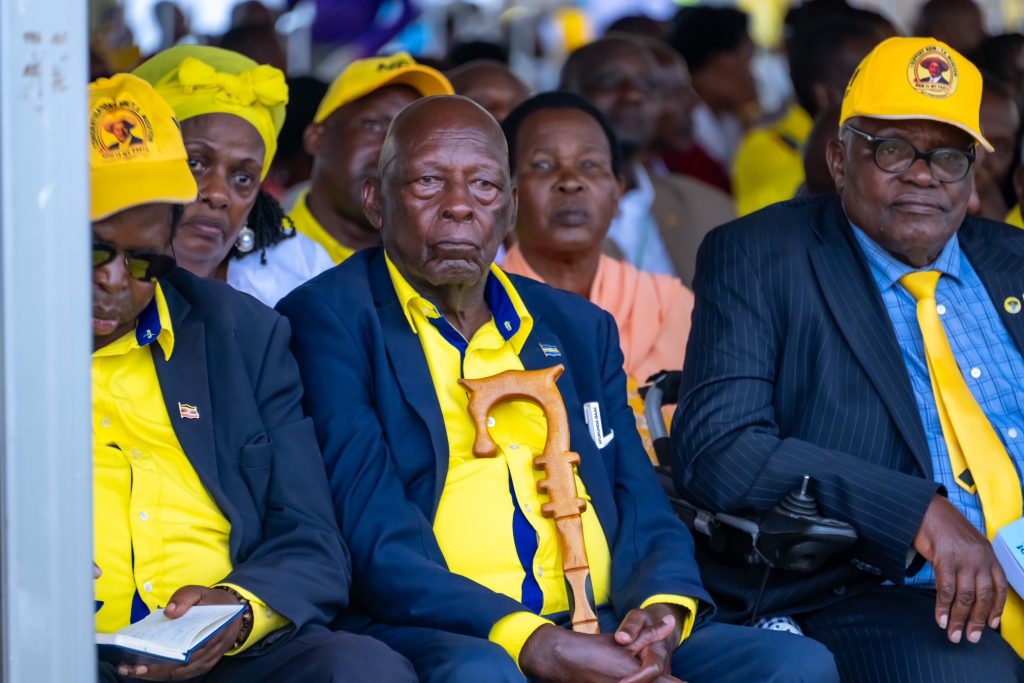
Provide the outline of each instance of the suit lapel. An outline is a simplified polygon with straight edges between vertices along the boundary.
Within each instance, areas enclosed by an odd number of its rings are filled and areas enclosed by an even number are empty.
[[[991,239],[966,224],[959,234],[961,245],[983,283],[1002,321],[1019,352],[1024,354],[1024,310],[1013,313],[1007,310],[1007,299],[1011,296],[1024,303],[1024,257],[1015,251],[1011,240]]]
[[[870,379],[893,418],[897,427],[927,478],[931,478],[933,469],[925,435],[917,409],[910,381],[890,319],[875,283],[849,229],[840,205],[837,201],[823,209],[823,219],[819,233],[821,242],[810,250],[811,261],[825,299],[843,335],[863,369]]]
[[[569,364],[564,356],[566,350],[558,336],[545,322],[539,312],[541,307],[528,298],[521,288],[519,292],[534,320],[533,328],[519,355],[525,370],[540,370],[560,364],[566,369],[556,383],[564,403],[570,430],[570,447],[580,455],[579,475],[586,485],[599,519],[606,524],[615,518],[610,506],[611,502],[600,494],[607,488],[595,483],[605,474],[600,471],[600,455],[585,425],[583,418],[583,408]],[[563,355],[552,356],[554,350]],[[606,431],[610,428],[605,424]]]
[[[206,356],[205,325],[196,315],[190,315],[191,306],[165,279],[161,284],[172,320],[175,342],[170,360],[165,360],[160,344],[151,344],[155,366],[170,420],[179,442],[189,461],[222,510],[227,510],[221,491],[217,466],[213,411],[211,401]],[[183,406],[193,406],[199,418],[191,419],[183,417]]]
[[[429,430],[435,462],[434,511],[437,507],[446,478],[449,459],[449,451],[443,416],[433,385],[433,381],[418,337],[411,331],[407,317],[402,309],[387,271],[382,248],[373,258],[369,266],[372,292],[377,306],[386,350],[402,392],[406,400]]]

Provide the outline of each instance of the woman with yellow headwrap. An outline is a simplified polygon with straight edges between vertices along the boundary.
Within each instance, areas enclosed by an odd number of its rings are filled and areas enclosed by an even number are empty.
[[[259,65],[239,53],[207,46],[178,46],[159,53],[138,67],[133,73],[150,82],[170,104],[181,125],[190,166],[200,189],[197,201],[187,207],[172,242],[179,265],[198,275],[222,280],[272,306],[295,287],[334,264],[324,249],[313,241],[295,232],[277,201],[260,188],[276,152],[277,136],[284,121],[288,92],[283,72],[268,65]]]

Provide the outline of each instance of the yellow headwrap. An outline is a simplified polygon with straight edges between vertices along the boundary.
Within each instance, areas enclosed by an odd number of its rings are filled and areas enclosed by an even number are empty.
[[[172,107],[179,121],[206,114],[223,113],[236,115],[253,125],[265,143],[265,154],[261,180],[268,172],[276,151],[277,139],[285,118],[285,106],[288,100],[288,89],[283,72],[269,65],[260,65],[239,53],[214,47],[184,45],[170,48],[155,55],[134,70],[135,75],[151,83]]]

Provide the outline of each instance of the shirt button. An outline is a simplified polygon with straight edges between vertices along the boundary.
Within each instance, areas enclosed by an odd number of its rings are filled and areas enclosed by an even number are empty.
[[[149,517],[147,512],[143,511],[141,512],[140,512],[138,516],[140,520],[144,521],[148,521]]]
[[[544,575],[544,571],[542,567],[538,567],[538,568],[537,572],[540,577],[543,577]]]
[[[944,315],[946,312],[946,308],[943,304],[938,304],[936,308],[937,313],[940,315]]]
[[[496,420],[492,417],[488,417],[487,424],[488,428],[492,428],[496,425]]]
[[[153,589],[153,585],[150,581],[146,581],[143,585],[143,590],[148,593],[151,593]]]
[[[510,449],[514,450],[518,449],[519,445],[516,443],[511,443],[509,446]]]
[[[134,458],[140,458],[142,454],[140,450],[136,449],[132,449],[131,453]]]
[[[528,504],[524,505],[524,511],[528,513],[531,513],[532,511],[532,506]]]
[[[109,428],[112,424],[110,419],[105,417],[101,421],[101,425],[105,428]]]
[[[1016,439],[1018,437],[1019,433],[1017,429],[1015,428],[1009,428],[1007,432],[1008,436],[1012,439]]]
[[[982,373],[981,369],[976,367],[970,370],[971,377],[977,379],[981,377]]]

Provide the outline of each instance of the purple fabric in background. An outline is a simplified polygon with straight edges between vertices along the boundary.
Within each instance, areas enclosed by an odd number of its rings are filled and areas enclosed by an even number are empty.
[[[317,18],[313,28],[313,40],[320,44],[332,45],[351,44],[357,45],[361,56],[373,55],[419,15],[419,9],[413,4],[414,0],[391,0],[400,4],[400,13],[396,20],[385,26],[377,25],[377,19],[382,7],[389,4],[388,0],[316,0]],[[395,8],[389,8],[389,14],[394,13]],[[295,0],[290,0],[289,5],[293,5]]]

